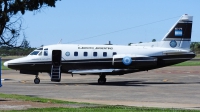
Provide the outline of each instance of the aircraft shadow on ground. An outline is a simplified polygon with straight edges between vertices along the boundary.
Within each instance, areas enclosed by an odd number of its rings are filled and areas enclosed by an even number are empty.
[[[99,85],[97,82],[87,83],[61,83],[63,82],[57,83],[54,82],[50,83],[40,83],[43,84],[48,84],[63,85],[70,85],[68,86],[72,85],[70,86],[77,85],[92,85],[107,86],[144,86],[159,85],[164,85],[169,84],[167,85],[174,84],[200,84],[200,82],[153,82],[137,81],[113,81],[111,82],[105,82],[107,83],[103,85]]]
[[[12,101],[10,100],[4,99],[0,99],[0,102],[5,101]]]

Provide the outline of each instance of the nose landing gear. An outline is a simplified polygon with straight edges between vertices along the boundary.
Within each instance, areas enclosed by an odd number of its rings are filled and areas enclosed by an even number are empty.
[[[37,84],[41,83],[40,82],[40,80],[37,74],[34,80],[34,83]]]

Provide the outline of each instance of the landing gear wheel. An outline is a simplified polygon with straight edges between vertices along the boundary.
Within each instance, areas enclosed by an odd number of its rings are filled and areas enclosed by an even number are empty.
[[[105,74],[101,74],[98,80],[98,84],[102,85],[106,83],[106,75]]]
[[[34,80],[35,85],[36,84],[39,84],[40,82],[40,80],[37,76]]]
[[[102,85],[106,83],[106,78],[99,78],[98,80],[98,84]]]

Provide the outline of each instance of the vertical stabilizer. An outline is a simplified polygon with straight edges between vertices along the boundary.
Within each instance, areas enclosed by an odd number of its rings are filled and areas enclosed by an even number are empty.
[[[170,30],[165,36],[162,40],[161,43],[161,47],[178,48],[185,49],[189,50],[190,48],[191,37],[192,27],[193,17],[186,14],[182,16],[181,17],[177,22]]]

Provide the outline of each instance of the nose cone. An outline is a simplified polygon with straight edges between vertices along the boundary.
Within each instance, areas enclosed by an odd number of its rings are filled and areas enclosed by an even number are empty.
[[[3,65],[6,67],[8,67],[8,61],[6,61],[6,63],[5,61]]]
[[[6,67],[9,67],[7,66],[12,65],[20,62],[20,59],[12,59],[14,60],[10,60],[3,63],[5,64],[2,64]]]

